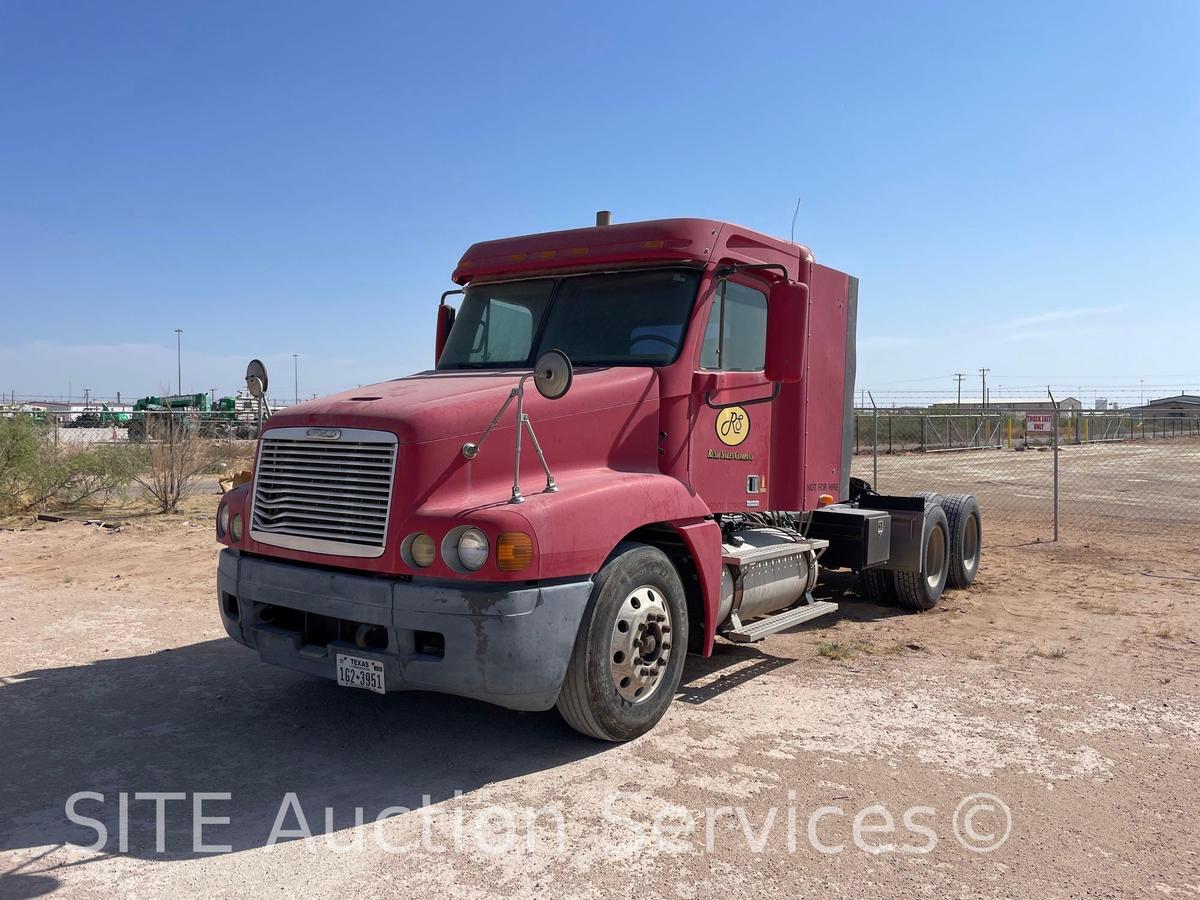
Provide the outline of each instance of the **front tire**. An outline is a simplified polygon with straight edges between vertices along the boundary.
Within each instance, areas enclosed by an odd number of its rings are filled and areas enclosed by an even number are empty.
[[[675,567],[663,552],[649,545],[622,542],[597,575],[588,607],[581,624],[556,707],[568,725],[580,733],[606,741],[627,741],[646,733],[662,718],[670,704],[682,676],[689,632],[687,608],[683,586]]]

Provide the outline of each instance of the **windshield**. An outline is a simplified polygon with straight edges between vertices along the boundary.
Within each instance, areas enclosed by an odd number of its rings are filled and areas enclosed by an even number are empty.
[[[660,365],[672,363],[678,355],[699,281],[699,270],[660,270],[614,273],[476,285],[467,289],[437,368],[442,369],[527,367],[545,350],[560,349],[577,365]]]

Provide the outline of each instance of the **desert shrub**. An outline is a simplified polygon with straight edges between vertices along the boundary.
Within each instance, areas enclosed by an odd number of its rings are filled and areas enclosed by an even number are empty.
[[[54,441],[52,425],[32,416],[17,415],[0,418],[0,515],[10,515],[53,507],[100,503],[131,480],[126,447],[105,444],[83,447],[59,445]]]
[[[170,427],[163,427],[151,443],[136,448],[127,456],[127,472],[130,480],[138,484],[161,512],[170,513],[176,510],[180,501],[192,492],[199,477],[211,469],[210,454],[211,443],[203,438],[194,430],[180,423]]]

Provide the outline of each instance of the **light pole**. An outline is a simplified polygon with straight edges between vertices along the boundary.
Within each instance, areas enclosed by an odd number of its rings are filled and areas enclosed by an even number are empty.
[[[298,354],[293,353],[294,367],[294,404],[298,404]]]
[[[184,331],[180,328],[173,329],[177,336],[177,393],[182,395],[181,368],[181,336]]]

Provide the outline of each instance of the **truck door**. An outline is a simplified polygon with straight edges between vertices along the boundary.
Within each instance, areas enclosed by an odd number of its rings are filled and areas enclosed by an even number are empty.
[[[761,282],[736,276],[718,283],[712,295],[698,368],[693,372],[692,423],[689,445],[689,475],[693,487],[713,512],[738,512],[769,509],[767,478],[771,428],[773,385],[763,376],[767,314],[767,288]]]

